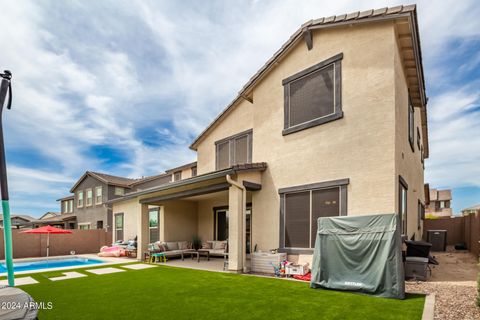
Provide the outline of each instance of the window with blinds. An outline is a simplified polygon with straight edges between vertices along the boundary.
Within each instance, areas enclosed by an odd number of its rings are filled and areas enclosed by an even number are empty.
[[[279,191],[281,198],[281,217],[280,226],[281,232],[280,247],[284,252],[299,253],[308,251],[311,252],[315,245],[317,231],[318,227],[317,222],[319,218],[346,215],[347,198],[346,194],[349,181],[348,179],[339,180],[281,189]]]
[[[341,61],[343,58],[343,54],[339,54],[318,64],[300,72],[284,80],[283,82],[285,94],[285,117],[283,134],[288,134],[337,119],[343,116],[341,105]]]
[[[317,219],[321,217],[340,216],[340,191],[339,187],[331,188],[307,191],[288,194],[285,195],[285,247],[292,248],[313,248],[315,243],[317,227]]]
[[[233,165],[238,164],[251,163],[252,159],[252,130],[248,130],[248,131],[226,138],[216,142],[216,169],[219,170],[227,168]]]

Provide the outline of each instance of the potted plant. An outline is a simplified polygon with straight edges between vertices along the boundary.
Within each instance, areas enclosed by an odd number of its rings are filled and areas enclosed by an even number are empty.
[[[194,237],[193,235],[192,241],[192,245],[193,249],[197,250],[201,248],[202,247],[202,243],[200,237],[195,235]]]

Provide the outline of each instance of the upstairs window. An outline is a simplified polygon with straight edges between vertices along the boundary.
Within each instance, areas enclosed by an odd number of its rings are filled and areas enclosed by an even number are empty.
[[[83,207],[84,203],[84,195],[83,191],[78,191],[77,194],[77,207],[79,208]]]
[[[251,163],[252,159],[252,129],[247,131],[227,138],[216,142],[216,169],[219,170],[227,168],[237,164]]]
[[[182,179],[182,172],[180,171],[176,171],[178,172],[174,172],[174,181],[178,181]]]
[[[69,212],[69,208],[68,207],[69,201],[63,201],[62,204],[62,211],[63,213],[67,213]]]
[[[191,176],[193,177],[197,176],[197,167],[195,166],[196,167],[192,167],[191,170]]]
[[[408,114],[408,138],[410,146],[413,152],[414,152],[414,108],[411,102],[410,98],[409,97]]]
[[[68,203],[68,212],[71,213],[73,212],[73,208],[74,200],[69,200]]]
[[[341,61],[343,58],[343,54],[339,54],[283,80],[284,92],[284,135],[295,132],[315,126],[341,118],[343,116],[341,100]]]
[[[93,192],[91,188],[87,189],[86,190],[86,206],[91,206],[93,203]]]
[[[124,196],[125,192],[125,188],[121,187],[115,187],[114,194],[116,196]]]
[[[97,186],[95,189],[95,204],[101,204],[103,201],[103,190],[102,186]]]

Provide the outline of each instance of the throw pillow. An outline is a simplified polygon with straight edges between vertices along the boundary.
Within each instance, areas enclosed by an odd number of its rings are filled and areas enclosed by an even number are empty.
[[[212,249],[212,243],[210,242],[206,242],[202,243],[202,249]]]
[[[181,241],[183,242],[178,242],[178,246],[180,250],[185,250],[189,249],[189,246],[187,241]]]
[[[178,242],[166,242],[166,246],[168,251],[178,250],[179,249],[178,244]]]

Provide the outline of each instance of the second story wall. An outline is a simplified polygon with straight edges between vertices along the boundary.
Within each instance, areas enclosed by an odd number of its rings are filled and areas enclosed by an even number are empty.
[[[102,221],[103,227],[107,226],[107,208],[104,203],[109,199],[109,188],[106,184],[88,175],[75,189],[74,200],[74,213],[76,214],[79,227],[81,227],[83,223],[90,223],[90,229],[97,229],[97,221]],[[102,198],[101,203],[97,203],[96,198],[96,187],[102,187]],[[91,205],[87,205],[87,194],[88,190],[92,190],[92,201]],[[83,205],[79,207],[79,191],[83,192]]]
[[[263,176],[261,197],[273,197],[260,202],[270,204],[279,203],[278,188],[347,178],[351,180],[348,189],[348,214],[364,214],[394,212],[395,168],[395,102],[394,65],[395,35],[393,22],[381,22],[369,24],[313,31],[313,48],[309,51],[304,41],[299,42],[262,80],[253,90],[253,104],[244,100],[198,143],[198,164],[199,174],[215,170],[215,141],[249,129],[253,129],[253,162],[267,162],[268,168]],[[339,119],[300,131],[283,135],[285,113],[283,80],[338,54],[344,54],[341,63],[341,93],[343,117]],[[257,212],[270,211],[278,213],[278,208],[256,208]],[[264,223],[279,223],[265,220]]]
[[[413,138],[409,132],[409,93],[407,84],[407,80],[404,70],[403,59],[400,53],[401,44],[396,41],[395,44],[395,98],[396,103],[395,112],[396,123],[395,128],[396,132],[395,147],[395,169],[396,177],[395,184],[397,200],[396,201],[396,212],[400,212],[400,190],[401,186],[400,177],[403,179],[407,187],[407,211],[408,239],[414,235],[417,240],[422,238],[422,222],[419,218],[419,204],[425,205],[424,182],[424,169],[422,151],[424,148],[423,143],[421,120],[421,113],[419,108],[413,108]]]

